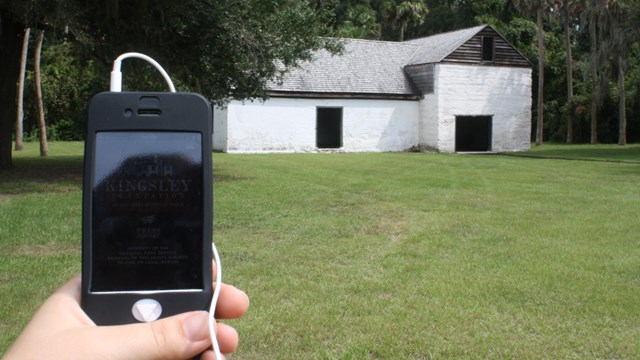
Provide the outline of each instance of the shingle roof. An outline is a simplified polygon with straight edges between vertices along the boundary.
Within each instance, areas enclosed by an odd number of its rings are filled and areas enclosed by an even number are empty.
[[[279,84],[272,82],[268,85],[270,90],[278,92],[341,94],[420,95],[419,91],[415,88],[410,79],[403,69],[407,65],[423,64],[438,62],[455,50],[488,25],[475,27],[403,42],[377,41],[354,39],[341,39],[344,43],[344,52],[339,55],[332,55],[325,50],[317,51],[312,61],[303,63],[298,67],[290,70]]]
[[[343,54],[333,55],[325,50],[318,51],[311,62],[304,62],[300,67],[292,69],[284,78],[281,84],[270,83],[270,89],[278,91],[332,93],[408,94],[417,94],[403,68],[420,46],[406,43],[352,39],[343,39],[344,49]]]
[[[434,35],[424,38],[416,39],[408,41],[406,43],[418,45],[418,49],[406,65],[416,65],[421,64],[436,63],[441,61],[450,54],[478,33],[484,29],[488,25],[482,25],[471,28]]]

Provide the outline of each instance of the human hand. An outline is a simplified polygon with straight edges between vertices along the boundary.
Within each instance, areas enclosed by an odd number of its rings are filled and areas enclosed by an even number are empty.
[[[149,323],[144,323],[114,326],[96,326],[80,307],[81,285],[80,276],[76,276],[47,299],[9,350],[4,355],[3,360],[48,359],[52,360],[73,359],[148,360],[171,360],[190,359],[203,352],[201,360],[214,360],[214,355],[210,348],[211,344],[208,328],[208,317],[205,311],[196,311],[177,315]],[[245,313],[249,305],[249,300],[245,293],[232,286],[223,283],[217,305],[216,318],[226,319],[239,318]],[[234,328],[221,323],[216,323],[216,334],[222,353],[234,352],[238,343],[238,335]]]

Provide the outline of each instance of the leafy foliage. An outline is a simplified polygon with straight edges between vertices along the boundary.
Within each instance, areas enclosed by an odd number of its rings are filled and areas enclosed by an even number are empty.
[[[580,115],[573,125],[576,142],[589,142],[591,114],[582,112],[585,100],[588,108],[592,102],[591,97],[590,65],[597,61],[601,76],[596,82],[599,86],[598,137],[600,142],[615,142],[617,137],[618,112],[616,105],[619,95],[609,89],[620,89],[616,83],[618,54],[638,46],[638,29],[635,25],[640,17],[640,2],[636,0],[585,1],[563,0],[497,0],[479,1],[449,0],[423,0],[428,12],[423,22],[409,23],[406,29],[406,38],[415,38],[486,23],[492,25],[512,44],[533,63],[534,77],[538,76],[538,62],[537,27],[534,11],[541,3],[549,9],[544,23],[545,39],[544,133],[547,140],[562,142],[566,140],[568,108],[576,108],[576,104],[580,103]],[[347,27],[349,34],[358,34],[357,24],[346,20],[345,14],[358,7],[365,7],[378,13],[378,25],[381,30],[379,40],[398,40],[398,29],[394,27],[393,17],[388,16],[389,10],[399,8],[404,2],[400,0],[350,0],[345,5],[335,8],[337,21],[335,25],[340,35]],[[627,107],[629,122],[627,131],[629,142],[640,141],[640,125],[637,120],[640,116],[640,99],[637,88],[638,81],[631,81],[640,71],[640,58],[631,49],[624,64],[627,68]],[[569,17],[573,66],[572,74],[575,99],[569,100],[566,87],[567,55],[564,43],[563,13]],[[591,14],[598,23],[598,33],[599,51],[595,60],[590,54],[589,21]],[[534,96],[533,118],[537,116],[537,101]],[[537,93],[537,82],[534,78],[534,95]],[[372,28],[376,26],[367,22],[366,28]],[[368,33],[362,38],[371,38]]]
[[[409,39],[486,23],[491,24],[533,64],[536,78],[538,59],[535,14],[523,13],[527,5],[536,5],[537,1],[494,0],[480,1],[448,0],[285,0],[185,0],[178,2],[168,0],[131,2],[115,0],[56,0],[0,0],[0,9],[11,12],[24,26],[47,27],[43,64],[45,104],[51,135],[65,138],[75,131],[82,133],[86,103],[93,94],[106,88],[111,62],[119,53],[137,51],[149,54],[163,64],[175,80],[179,90],[197,91],[220,103],[229,98],[264,98],[266,82],[279,78],[287,67],[295,66],[321,48],[339,51],[339,45],[330,36],[387,40]],[[590,112],[591,94],[590,67],[594,60],[590,54],[589,18],[597,19],[600,25],[598,35],[600,80],[598,121],[599,141],[616,142],[618,88],[618,53],[625,52],[626,92],[629,142],[640,142],[640,81],[640,63],[637,22],[640,17],[640,2],[636,0],[613,0],[598,2],[546,0],[550,8],[545,19],[545,141],[565,141],[568,113],[577,113],[574,127],[576,143],[589,141]],[[125,89],[164,90],[165,86],[160,76],[143,62],[132,60],[123,63]],[[566,13],[570,19],[574,99],[568,99],[566,84],[566,54],[562,16]],[[33,106],[29,102],[33,85],[27,84],[26,128],[33,129]],[[535,119],[537,108],[534,97],[533,114]]]
[[[210,1],[188,0],[177,2],[169,0],[135,2],[103,1],[90,1],[85,6],[79,22],[85,26],[78,27],[88,41],[84,48],[92,47],[92,54],[106,64],[121,52],[133,51],[147,53],[166,65],[171,74],[183,84],[186,89],[194,89],[214,99],[263,97],[266,82],[280,75],[275,59],[287,66],[293,66],[302,60],[308,59],[313,51],[322,48],[335,48],[331,39],[320,35],[331,35],[325,26],[327,13],[323,11],[316,12],[305,0],[276,1],[272,0],[226,0]],[[96,18],[97,13],[109,15]]]
[[[340,49],[339,43],[331,37],[333,29],[329,26],[333,13],[311,1],[301,0],[183,0],[178,2],[170,0],[147,1],[93,0],[0,0],[0,23],[11,24],[15,33],[19,27],[45,28],[49,37],[45,45],[48,62],[43,61],[45,99],[49,124],[53,125],[62,120],[71,121],[76,129],[81,129],[88,98],[101,89],[105,89],[112,60],[122,53],[132,51],[146,53],[162,63],[172,75],[182,91],[197,91],[219,103],[231,98],[262,98],[266,96],[265,85],[270,80],[277,80],[287,68],[309,58],[314,51],[323,48],[334,52]],[[125,87],[148,90],[164,90],[157,75],[140,62],[129,61],[123,66],[127,69],[124,81]],[[14,97],[14,81],[19,67],[12,67],[13,58],[3,57],[0,68],[10,69],[11,77],[0,77],[0,90],[10,98]],[[15,111],[8,101],[1,105],[0,123],[3,129],[10,129],[15,119]],[[10,137],[4,136],[0,140],[1,160],[0,167],[10,167]],[[0,38],[0,49],[15,54],[17,41],[10,42],[12,48],[5,49]],[[14,35],[0,31],[0,37]]]

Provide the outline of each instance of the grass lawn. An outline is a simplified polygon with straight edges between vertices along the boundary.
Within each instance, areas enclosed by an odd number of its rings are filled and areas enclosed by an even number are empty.
[[[221,254],[225,280],[247,291],[253,306],[242,320],[231,321],[242,337],[236,359],[318,359],[543,358],[547,359],[586,358],[629,359],[640,358],[640,146],[573,146],[545,145],[521,156],[421,154],[416,153],[244,155],[214,154],[215,239]],[[7,348],[45,297],[80,269],[80,235],[82,143],[51,143],[49,159],[37,159],[37,144],[27,144],[28,150],[13,155],[17,168],[0,176],[0,354]]]

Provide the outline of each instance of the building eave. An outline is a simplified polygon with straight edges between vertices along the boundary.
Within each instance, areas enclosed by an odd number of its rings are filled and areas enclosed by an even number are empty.
[[[365,99],[386,100],[393,100],[416,101],[422,99],[422,95],[416,94],[394,94],[372,93],[355,93],[333,92],[305,92],[283,91],[276,91],[272,90],[268,92],[269,97],[276,98],[307,98],[330,99],[357,99],[361,100]]]

